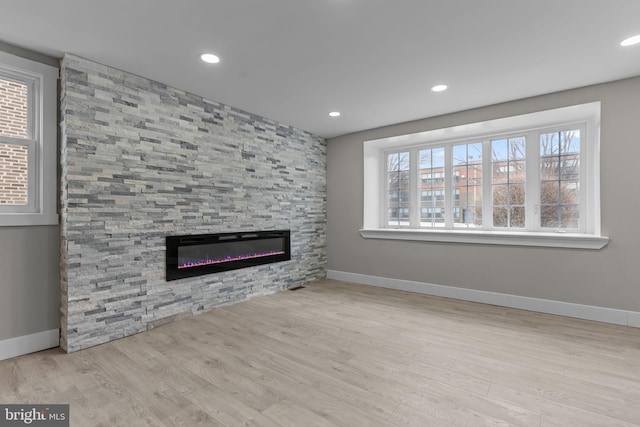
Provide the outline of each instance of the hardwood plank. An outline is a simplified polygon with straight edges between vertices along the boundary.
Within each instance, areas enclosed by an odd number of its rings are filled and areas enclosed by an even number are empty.
[[[613,426],[628,427],[638,425],[619,420],[597,413],[561,403],[536,394],[524,392],[500,385],[495,384],[491,386],[490,394],[493,398],[514,404],[520,406],[525,406],[541,414],[541,426],[553,426],[562,427],[571,426],[592,427]]]
[[[271,406],[262,413],[279,425],[285,427],[298,427],[308,425],[316,427],[335,427],[338,425],[321,416],[299,404],[285,399]]]

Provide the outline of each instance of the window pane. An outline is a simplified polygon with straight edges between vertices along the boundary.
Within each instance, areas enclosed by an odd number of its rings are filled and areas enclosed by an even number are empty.
[[[520,160],[516,161],[509,161],[508,167],[509,183],[513,184],[514,183],[524,183],[526,179],[525,164],[525,160]]]
[[[517,137],[509,139],[509,160],[520,160],[525,159],[525,152],[526,154],[525,145],[525,137]]]
[[[2,79],[0,77],[0,135],[17,138],[28,138],[27,116],[28,106],[28,87],[24,84]]]
[[[525,210],[524,206],[526,198],[526,163],[525,156],[526,152],[525,137],[514,137],[491,141],[492,163],[492,193],[494,227],[523,228],[525,224]]]
[[[493,185],[493,205],[506,205],[509,194],[509,190],[508,185]]]
[[[480,226],[482,223],[482,207],[476,207],[471,206],[467,207],[454,207],[454,225],[457,227],[465,227],[470,228]]]
[[[580,154],[580,131],[578,129],[574,130],[560,131],[561,149],[561,153],[566,155],[567,154]]]
[[[560,199],[561,203],[566,204],[579,204],[580,198],[580,191],[579,182],[575,181],[569,181],[567,182],[562,182],[560,189]]]
[[[482,142],[453,146],[452,155],[453,153],[452,163],[453,177],[452,184],[454,191],[454,205],[458,210],[454,210],[453,221],[455,226],[462,227],[476,227],[482,225]]]
[[[541,180],[557,180],[560,174],[559,169],[559,164],[558,157],[557,156],[553,157],[541,157],[540,162],[541,160]]]
[[[509,195],[510,205],[525,205],[525,188],[524,184],[514,184],[509,186]]]
[[[540,134],[540,147],[541,161],[540,165],[541,179],[541,197],[540,201],[542,205],[540,223],[541,227],[574,229],[579,228],[580,206],[580,132],[577,128],[550,133]]]
[[[400,169],[398,168],[399,162],[399,154],[397,153],[392,153],[394,154],[389,154],[387,158],[387,171],[389,172],[393,171],[397,171]]]
[[[493,184],[504,184],[508,183],[509,176],[508,173],[508,162],[500,162],[494,163],[493,174]]]
[[[473,208],[469,208],[464,211],[465,217],[465,223],[480,225],[482,225],[483,219],[483,211],[481,207],[477,207]]]
[[[560,140],[558,131],[554,133],[548,133],[540,135],[540,157],[551,157],[558,156],[560,153],[559,142]]]
[[[399,163],[398,170],[403,171],[408,171],[410,167],[410,163],[409,158],[410,160],[410,154],[407,152],[403,152],[398,154],[398,159]]]
[[[507,227],[508,225],[508,212],[507,208],[498,208],[494,207],[493,212],[493,223],[494,227]]]
[[[567,156],[560,156],[560,176],[562,180],[579,179],[580,173],[580,168],[579,155],[571,155]]]
[[[408,219],[409,217],[410,159],[410,152],[399,152],[397,153],[392,153],[387,156],[387,204],[388,208],[387,213],[387,225],[394,226],[409,225]]]
[[[435,148],[431,150],[432,152],[432,167],[440,169],[442,171],[444,171],[445,159],[445,151],[443,147],[441,148]]]
[[[432,166],[432,150],[428,149],[429,150],[421,150],[419,156],[420,169],[430,169]]]
[[[473,206],[482,207],[482,187],[477,185],[474,186],[469,186],[467,189],[468,206]]]
[[[0,143],[0,205],[27,205],[28,201],[28,151],[27,147],[23,146],[4,144]]]
[[[520,207],[510,207],[510,216],[509,220],[510,224],[510,227],[515,228],[525,228],[525,210],[524,205]]]
[[[445,188],[445,150],[443,146],[437,148],[423,149],[419,151],[420,199],[420,225],[423,227],[439,227],[444,226]]]
[[[388,224],[391,225],[399,225],[398,213],[398,209],[396,208],[389,208],[388,211]]]
[[[558,182],[541,182],[541,204],[558,204],[559,188]]]
[[[575,205],[563,205],[560,209],[560,222],[562,228],[579,228],[579,206]]]
[[[467,149],[467,145],[457,145],[459,146],[454,146],[452,152],[453,156],[452,161],[453,159],[453,166],[466,165],[468,161]]]
[[[558,228],[558,209],[557,205],[547,206],[543,205],[541,208],[541,226],[543,227]]]
[[[495,162],[504,161],[508,161],[508,139],[502,139],[500,140],[492,140],[492,160]]]

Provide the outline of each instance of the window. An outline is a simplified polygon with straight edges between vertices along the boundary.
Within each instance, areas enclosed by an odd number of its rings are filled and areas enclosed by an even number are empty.
[[[409,161],[409,152],[399,152],[387,155],[388,197],[388,224],[397,226],[408,225],[406,221],[409,217],[409,209],[408,205],[409,199],[409,182],[410,184],[409,173],[410,168]]]
[[[598,159],[599,103],[587,104],[422,133],[365,142],[365,200],[363,237],[400,238],[404,236],[414,240],[430,240],[574,247],[603,247],[608,238],[600,236]],[[387,198],[373,197],[375,191],[387,193]],[[375,164],[385,165],[382,171],[375,171]]]
[[[454,227],[463,228],[476,228],[482,225],[482,213],[483,185],[482,176],[483,166],[482,162],[483,146],[482,142],[475,142],[464,144],[457,144],[452,147],[452,161],[454,196],[454,215],[453,219]]]
[[[52,67],[0,52],[0,225],[34,225],[57,224],[56,203],[56,90],[57,69]]]
[[[33,174],[29,175],[29,171],[33,169],[28,167],[29,163],[34,161],[35,151],[35,141],[33,137],[33,127],[29,123],[33,113],[29,113],[29,104],[33,102],[33,84],[28,85],[0,74],[0,206],[6,210],[19,211],[26,209],[33,212],[33,194],[29,195],[29,189],[33,189]]]
[[[546,227],[566,229],[580,229],[580,184],[581,180],[580,171],[580,155],[581,149],[579,128],[549,133],[540,134],[540,219],[542,227]]]
[[[518,136],[510,138],[490,140],[492,180],[491,184],[492,206],[492,226],[496,228],[521,229],[526,228],[526,183],[526,136]],[[530,199],[529,203],[534,203]]]
[[[420,200],[420,226],[440,227],[444,225],[444,202],[445,196],[444,181],[445,177],[444,172],[444,150],[440,147],[435,148],[426,148],[418,151],[418,166],[421,177],[421,189],[426,190],[429,195],[426,200]]]

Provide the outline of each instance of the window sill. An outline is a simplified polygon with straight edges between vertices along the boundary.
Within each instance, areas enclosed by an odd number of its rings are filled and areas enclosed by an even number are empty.
[[[360,233],[363,238],[420,241],[437,242],[460,243],[525,246],[546,247],[571,248],[599,250],[608,244],[609,237],[582,234],[566,233],[509,232],[454,230],[426,230],[404,229],[361,229]]]

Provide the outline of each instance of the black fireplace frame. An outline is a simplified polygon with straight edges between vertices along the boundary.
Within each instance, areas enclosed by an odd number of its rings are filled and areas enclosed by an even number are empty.
[[[191,235],[166,236],[166,280],[170,281],[188,277],[192,277],[209,274],[290,260],[291,256],[290,230],[274,230],[270,231],[247,231],[231,233],[226,233]],[[178,248],[186,246],[223,244],[233,242],[246,242],[254,240],[274,239],[275,238],[283,238],[284,253],[264,256],[255,258],[236,260],[214,264],[200,265],[187,268],[178,268],[179,263]]]

